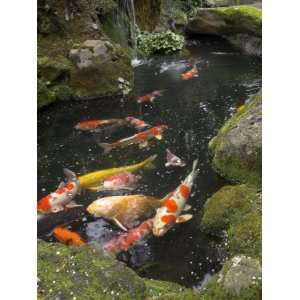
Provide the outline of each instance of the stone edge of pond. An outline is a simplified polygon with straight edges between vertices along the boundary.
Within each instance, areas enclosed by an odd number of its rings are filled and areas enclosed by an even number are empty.
[[[261,180],[261,169],[257,168],[255,173],[251,168],[251,164],[244,167],[242,171],[234,172],[227,170],[236,167],[236,159],[226,159],[227,164],[223,164],[219,163],[225,153],[221,151],[218,153],[219,149],[224,144],[233,142],[232,137],[227,134],[232,130],[236,130],[241,134],[245,134],[245,127],[239,126],[244,120],[251,121],[253,116],[259,116],[258,121],[259,125],[255,129],[260,134],[260,138],[247,140],[251,148],[261,150],[261,90],[243,108],[237,112],[226,122],[217,135],[209,142],[209,148],[213,155],[213,165],[215,169],[221,175],[241,183],[233,185],[226,185],[221,188],[209,198],[206,201],[204,207],[199,229],[209,235],[216,236],[223,236],[227,247],[229,257],[223,266],[221,271],[215,275],[201,294],[203,300],[224,299],[240,300],[247,299],[251,300],[260,299],[262,291],[261,274],[262,247],[261,243],[262,205]],[[230,152],[234,154],[245,149],[243,143],[237,143],[235,151]],[[261,163],[261,152],[256,158],[259,166]],[[217,160],[215,158],[217,152],[219,156]]]
[[[186,30],[187,34],[206,35],[215,35],[226,39],[235,47],[250,55],[261,56],[262,52],[261,50],[262,20],[262,10],[253,6],[241,5],[239,6],[235,6],[211,8],[201,8],[197,9],[192,17],[190,17],[186,26]]]

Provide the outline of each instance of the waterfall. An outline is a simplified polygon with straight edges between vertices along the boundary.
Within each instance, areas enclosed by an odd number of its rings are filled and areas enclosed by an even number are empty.
[[[136,31],[137,27],[135,11],[134,0],[119,0],[119,5],[120,9],[124,11],[127,15],[129,19],[130,25],[130,32],[131,46],[134,48],[138,47],[137,46],[137,42]]]

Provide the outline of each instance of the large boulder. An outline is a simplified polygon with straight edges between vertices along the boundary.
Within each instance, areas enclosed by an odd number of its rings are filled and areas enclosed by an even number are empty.
[[[38,299],[66,299],[89,300],[117,300],[134,299],[138,300],[151,299],[182,299],[181,297],[188,299],[197,299],[191,290],[174,283],[147,279],[143,279],[137,275],[134,271],[128,268],[125,264],[118,261],[105,255],[98,244],[89,244],[79,247],[66,246],[56,243],[49,243],[42,241],[38,241]]]
[[[215,170],[225,177],[231,180],[254,185],[259,186],[261,185],[262,152],[262,107],[261,92],[250,100],[241,111],[235,113],[224,125],[213,139],[209,142],[209,149],[213,156],[212,164]]]
[[[241,5],[241,6],[220,7],[214,8],[203,8],[197,9],[195,14],[189,21],[186,28],[189,34],[216,35],[228,39],[233,45],[243,50],[248,54],[261,55],[262,18],[260,9],[252,6]]]
[[[255,187],[243,184],[232,186],[228,185],[223,187],[210,197],[206,202],[203,209],[203,214],[200,226],[201,230],[211,235],[220,236],[224,236],[224,231],[227,241],[228,251],[231,256],[238,254],[248,255],[261,259],[261,192]]]

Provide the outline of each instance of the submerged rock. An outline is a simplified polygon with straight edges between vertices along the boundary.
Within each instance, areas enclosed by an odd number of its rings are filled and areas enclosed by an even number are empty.
[[[235,46],[250,54],[257,55],[261,55],[261,45],[262,21],[261,10],[255,7],[242,5],[240,6],[220,7],[214,8],[205,8],[197,9],[195,14],[189,21],[186,28],[189,34],[215,35],[223,37],[230,41]]]
[[[111,299],[135,299],[139,300],[150,299],[182,299],[181,297],[189,299],[197,299],[191,290],[183,287],[178,284],[141,278],[124,264],[112,258],[105,256],[98,244],[89,244],[79,247],[69,247],[56,243],[47,243],[43,241],[38,241],[38,299],[70,299],[85,300],[89,299],[94,300]]]
[[[209,149],[213,155],[213,159],[212,163],[215,170],[225,177],[231,180],[261,186],[262,148],[262,111],[261,92],[248,102],[243,110],[234,114],[232,118],[229,119],[214,138],[209,142]]]

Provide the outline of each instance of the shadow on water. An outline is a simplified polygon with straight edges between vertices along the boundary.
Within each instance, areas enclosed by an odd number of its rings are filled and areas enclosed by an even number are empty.
[[[173,281],[188,286],[197,285],[210,274],[219,270],[221,261],[225,254],[219,241],[206,236],[198,230],[204,200],[226,183],[212,169],[207,144],[238,106],[242,104],[261,88],[261,60],[240,53],[221,40],[210,39],[203,41],[190,41],[188,48],[191,57],[187,58],[178,55],[156,56],[135,68],[135,86],[132,96],[132,101],[116,105],[113,101],[63,102],[52,106],[38,114],[38,194],[39,198],[54,190],[63,178],[62,168],[66,167],[81,175],[91,171],[125,165],[140,161],[155,153],[158,154],[155,170],[141,170],[143,177],[139,188],[136,192],[161,198],[178,186],[190,170],[194,159],[199,158],[201,171],[196,180],[192,195],[189,200],[194,218],[189,222],[176,227],[161,238],[152,238],[135,246],[127,253],[122,253],[119,258],[125,261],[141,275],[152,278]],[[135,116],[153,125],[167,124],[169,127],[162,141],[150,141],[150,148],[141,150],[133,146],[104,155],[95,140],[114,141],[119,138],[131,135],[134,131],[127,130],[108,139],[100,138],[88,133],[75,131],[72,127],[81,120],[117,118]],[[117,234],[118,230],[105,221],[87,216],[83,209],[74,213],[76,221],[68,224],[72,229],[82,234],[88,241],[93,240],[104,241]],[[188,163],[184,168],[165,169],[164,165],[167,147]],[[138,105],[135,100],[139,96],[158,89],[165,90],[162,97],[157,98],[153,103]],[[181,81],[180,74],[190,68],[193,60],[199,61],[199,77],[186,81]],[[96,193],[78,195],[77,202],[87,205],[96,198]],[[55,240],[45,234],[51,232],[51,226],[45,221],[39,231],[41,237],[47,240]]]

